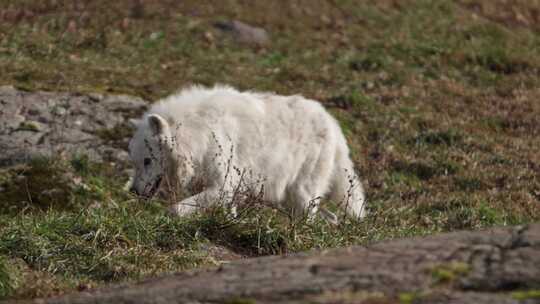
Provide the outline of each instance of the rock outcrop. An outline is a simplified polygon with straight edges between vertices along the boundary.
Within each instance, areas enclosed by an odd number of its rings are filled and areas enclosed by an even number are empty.
[[[103,303],[331,303],[540,303],[540,224],[509,228],[500,228],[476,232],[458,232],[422,238],[407,239],[385,242],[366,247],[355,247],[283,256],[264,257],[233,262],[214,269],[198,270],[152,279],[132,285],[124,285],[51,299],[35,300],[34,303]]]
[[[236,41],[243,44],[248,45],[259,47],[265,47],[270,45],[270,38],[266,30],[262,28],[253,26],[237,20],[232,20],[234,21],[220,22],[215,23],[215,26],[225,32],[230,33],[234,37]]]
[[[18,90],[12,87],[4,86],[0,88],[0,152],[0,167],[19,163],[37,155],[48,156],[55,155],[84,153],[94,160],[117,161],[124,161],[128,158],[126,150],[129,130],[128,118],[140,115],[144,111],[146,103],[140,98],[118,95],[109,95],[92,94],[88,95],[67,93],[29,92]]]

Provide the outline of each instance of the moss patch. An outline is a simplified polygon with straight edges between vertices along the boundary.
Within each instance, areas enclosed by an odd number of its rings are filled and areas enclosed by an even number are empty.
[[[452,262],[454,263],[440,265],[433,267],[431,270],[432,277],[434,281],[434,284],[440,284],[451,283],[455,281],[455,280],[468,274],[470,270],[470,266],[467,264],[459,262]]]

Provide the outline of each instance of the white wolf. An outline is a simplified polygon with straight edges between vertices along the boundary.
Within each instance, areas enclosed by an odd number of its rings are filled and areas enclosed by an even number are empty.
[[[144,114],[130,143],[129,150],[135,169],[131,190],[144,197],[150,197],[163,187],[165,179],[177,185],[191,196],[173,204],[170,210],[175,214],[184,215],[211,204],[219,203],[224,204],[229,196],[223,193],[233,193],[237,184],[248,179],[262,183],[264,200],[285,205],[296,215],[307,214],[311,217],[317,212],[321,197],[327,197],[338,203],[351,215],[357,218],[364,217],[364,190],[354,170],[346,140],[336,120],[317,102],[298,96],[281,96],[269,93],[240,92],[230,87],[220,86],[209,88],[194,86],[157,102]],[[321,215],[329,220],[336,220],[335,215],[321,207]],[[202,188],[193,191],[195,183],[202,183]],[[247,169],[250,174],[236,174]]]

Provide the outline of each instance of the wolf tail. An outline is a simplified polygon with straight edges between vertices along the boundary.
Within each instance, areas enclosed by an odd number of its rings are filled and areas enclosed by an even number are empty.
[[[349,215],[355,218],[360,219],[365,216],[365,196],[363,187],[361,182],[354,170],[353,164],[348,155],[348,151],[345,153],[339,151],[336,155],[336,166],[333,174],[332,189],[330,197],[334,202],[338,203],[341,208]]]

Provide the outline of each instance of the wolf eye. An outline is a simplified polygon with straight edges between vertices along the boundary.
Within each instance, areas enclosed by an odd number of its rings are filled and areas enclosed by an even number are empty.
[[[144,158],[143,163],[145,167],[151,164],[151,160],[152,162],[151,158]]]

